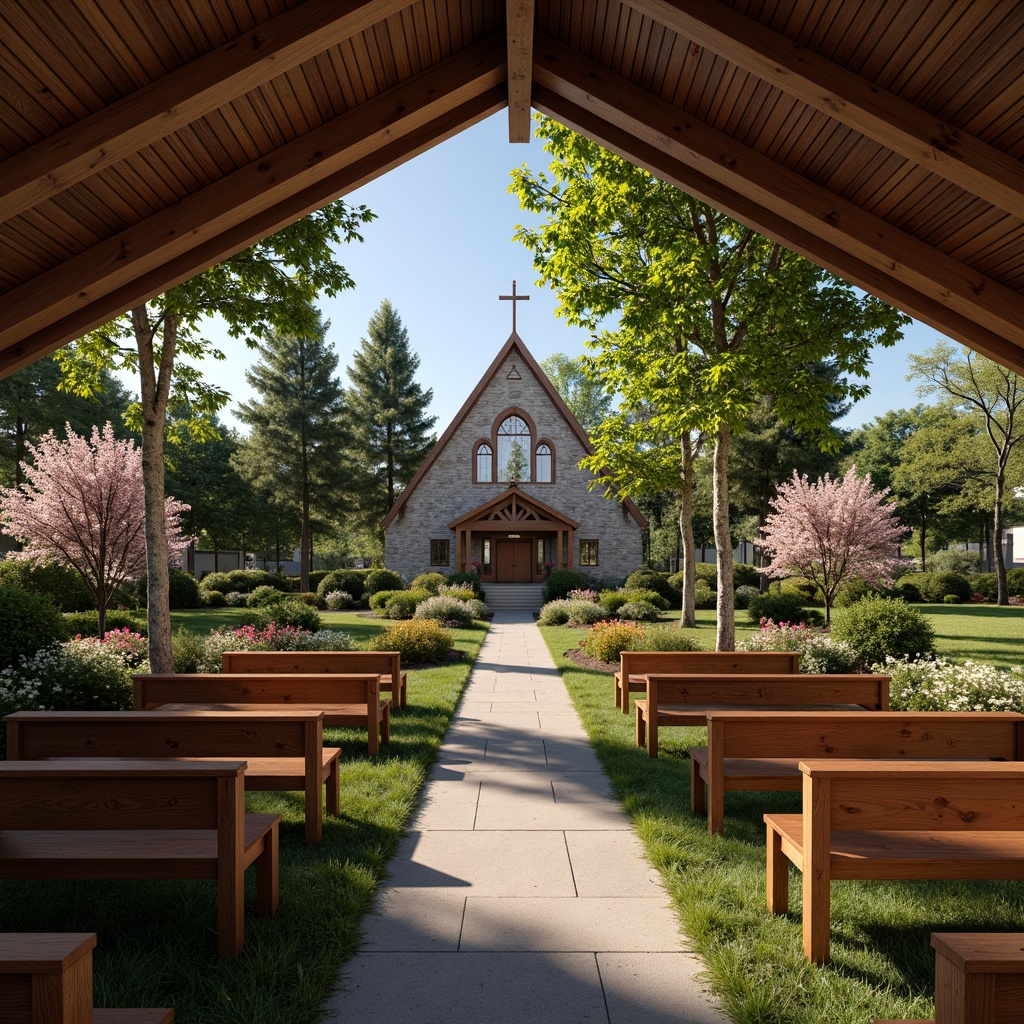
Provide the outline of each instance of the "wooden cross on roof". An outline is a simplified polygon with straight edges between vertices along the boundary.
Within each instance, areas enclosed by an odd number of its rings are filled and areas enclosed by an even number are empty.
[[[499,295],[499,300],[508,300],[512,302],[512,333],[516,333],[516,303],[519,301],[528,301],[530,297],[527,295],[518,295],[516,289],[516,281],[513,279],[512,291],[512,295]]]

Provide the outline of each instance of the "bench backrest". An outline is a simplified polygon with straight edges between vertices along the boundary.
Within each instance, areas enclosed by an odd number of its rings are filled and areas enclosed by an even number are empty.
[[[831,705],[855,704],[870,710],[888,710],[890,676],[863,674],[721,674],[663,675],[647,674],[647,698],[649,713],[654,714],[659,705],[692,705],[696,707],[711,705]]]
[[[228,651],[222,653],[222,668],[225,673],[357,673],[375,672],[383,676],[390,675],[395,688],[399,685],[401,675],[400,652],[330,651]]]
[[[135,710],[146,710],[173,703],[259,703],[312,705],[325,704],[366,704],[369,708],[378,706],[380,699],[379,674],[247,674],[204,673],[200,674],[141,674],[133,676]]]
[[[621,652],[620,657],[620,676],[625,678],[652,673],[799,673],[799,654],[795,652],[697,652]]]
[[[228,849],[241,850],[244,833],[244,761],[158,762],[151,759],[71,759],[56,761],[0,761],[0,830],[215,830]]]
[[[1024,762],[849,760],[809,759],[801,762],[805,837],[824,830],[837,831],[1024,831],[1024,801],[1020,800],[1024,777]],[[819,816],[827,808],[827,823]]]
[[[8,759],[27,760],[61,757],[226,757],[239,758],[282,757],[311,758],[319,769],[322,748],[323,712],[270,712],[156,711],[122,712],[19,712],[6,717]]]
[[[1024,715],[1011,712],[920,712],[784,711],[778,712],[708,711],[708,757],[872,758],[1021,760],[1024,755]]]

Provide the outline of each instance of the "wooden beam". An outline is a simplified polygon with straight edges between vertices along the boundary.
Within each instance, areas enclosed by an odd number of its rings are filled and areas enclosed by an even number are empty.
[[[782,244],[956,340],[988,356],[1018,373],[1024,374],[1024,350],[1005,338],[952,311],[943,303],[912,289],[875,267],[853,257],[819,234],[802,229],[783,216],[753,200],[747,192],[733,190],[715,177],[704,174],[666,153],[663,149],[640,140],[632,133],[538,84],[534,90],[534,104],[537,109],[682,190]]]
[[[18,154],[0,163],[0,223],[50,198],[78,182],[261,85],[409,6],[414,0],[310,0],[279,15],[245,35],[232,40]]]
[[[496,85],[437,117],[422,128],[391,141],[318,182],[261,211],[226,232],[198,242],[180,256],[130,280],[119,288],[0,351],[0,379],[65,345],[130,308],[161,293],[373,179],[504,108],[508,99],[504,85]]]
[[[553,40],[537,39],[534,82],[634,134],[639,140],[663,149],[668,155],[748,196],[806,231],[821,235],[838,249],[939,302],[982,327],[1024,348],[1024,297],[892,225],[775,162]]]
[[[809,105],[1002,210],[1024,219],[1024,166],[1022,162],[874,84],[851,71],[715,0],[624,0],[633,9]]]
[[[0,310],[0,350],[96,302],[131,281],[175,259],[210,238],[238,231],[238,243],[231,251],[243,248],[248,234],[240,227],[261,211],[347,167],[468,100],[505,81],[505,47],[501,32],[496,32],[434,67],[149,217],[8,293]]]
[[[530,139],[531,93],[533,60],[533,43],[535,7],[534,0],[506,0],[506,20],[509,106],[509,143],[528,143]]]

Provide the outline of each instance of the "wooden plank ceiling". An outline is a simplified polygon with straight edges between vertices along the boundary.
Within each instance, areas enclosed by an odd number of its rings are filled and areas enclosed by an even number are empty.
[[[725,0],[174,0],[4,0],[0,5],[0,375],[5,375],[506,106],[511,141],[526,141],[531,107],[550,115],[1018,372],[1024,372],[1024,10],[1019,0]]]

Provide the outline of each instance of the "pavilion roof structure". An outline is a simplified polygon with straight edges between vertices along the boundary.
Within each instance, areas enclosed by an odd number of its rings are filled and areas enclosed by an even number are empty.
[[[774,0],[343,0],[5,0],[0,7],[0,376],[8,374],[501,109],[508,109],[510,142],[528,139],[531,109],[543,112],[1008,367],[1024,373],[1024,9],[1017,0]]]

